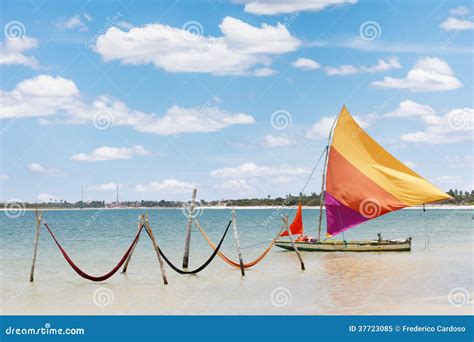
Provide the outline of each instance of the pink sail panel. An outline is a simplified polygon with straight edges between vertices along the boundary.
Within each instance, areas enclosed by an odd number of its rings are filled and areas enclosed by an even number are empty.
[[[327,220],[327,235],[330,236],[340,233],[355,226],[368,220],[369,218],[363,216],[357,211],[345,206],[333,197],[330,193],[326,192],[325,195],[325,204]]]

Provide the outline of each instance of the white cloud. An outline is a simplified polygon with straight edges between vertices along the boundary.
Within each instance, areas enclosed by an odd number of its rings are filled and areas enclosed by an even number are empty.
[[[449,11],[449,14],[456,16],[465,16],[469,14],[470,12],[468,8],[464,6],[459,6],[454,8]]]
[[[79,92],[74,82],[60,77],[53,77],[49,75],[40,75],[31,79],[27,79],[22,81],[17,84],[16,89],[18,96],[33,97],[43,98],[50,97],[70,97],[78,95]]]
[[[252,116],[244,113],[233,113],[208,104],[199,107],[185,108],[174,105],[162,116],[131,109],[124,103],[116,99],[106,96],[100,96],[93,100],[87,100],[79,91],[73,81],[58,76],[54,77],[47,75],[39,75],[39,76],[19,82],[12,91],[1,91],[0,102],[1,107],[0,118],[7,118],[56,116],[55,120],[42,118],[40,123],[45,124],[61,123],[70,124],[93,124],[97,118],[103,117],[109,121],[115,126],[129,126],[138,131],[163,135],[167,135],[179,133],[206,132],[215,132],[233,125],[253,124],[255,120]]]
[[[469,45],[461,46],[454,46],[451,44],[445,49],[440,49],[440,44],[427,44],[426,42],[408,43],[406,41],[400,42],[385,42],[381,40],[373,40],[371,41],[362,39],[359,35],[351,38],[340,41],[334,38],[329,42],[322,42],[318,41],[311,43],[316,46],[329,48],[338,47],[353,49],[363,51],[387,53],[408,53],[425,54],[429,53],[438,54],[452,53],[461,54],[472,54],[472,49]]]
[[[0,65],[25,65],[34,68],[38,68],[38,62],[35,57],[25,55],[25,52],[34,48],[38,47],[38,40],[24,36],[13,39],[13,38],[7,39],[0,43]]]
[[[58,198],[55,195],[47,193],[40,193],[39,195],[38,193],[38,198],[41,202],[45,202],[47,203],[55,201],[57,201]]]
[[[1,91],[0,102],[2,109],[0,113],[0,118],[24,117],[53,115],[63,110],[71,109],[77,101],[78,90],[73,82],[60,77],[53,77],[49,75],[40,75],[31,79],[23,80],[16,85],[16,88],[9,92],[5,91]]]
[[[265,147],[272,148],[277,147],[290,146],[295,144],[294,140],[286,135],[272,136],[274,135],[265,135],[263,140],[263,144]]]
[[[461,109],[454,109],[442,116],[434,116],[436,115],[421,117],[427,124],[425,131],[421,131],[405,134],[401,136],[401,141],[412,142],[422,142],[436,144],[451,143],[465,141],[474,141],[474,108],[463,108]]]
[[[405,101],[401,102],[396,110],[384,114],[385,117],[400,117],[398,118],[406,117],[429,116],[435,115],[435,110],[429,106],[420,104],[410,100]]]
[[[219,185],[219,190],[225,190],[239,193],[240,194],[244,194],[252,192],[255,189],[249,185],[245,179],[230,179],[223,182],[223,183]]]
[[[379,59],[377,64],[370,66],[366,66],[356,67],[352,65],[342,65],[338,67],[326,67],[325,70],[328,75],[347,75],[361,73],[372,73],[388,71],[388,70],[401,68],[401,66],[397,58],[398,57],[392,57],[388,59]]]
[[[88,190],[97,191],[115,191],[119,185],[119,184],[114,183],[112,182],[108,182],[110,183],[106,183],[99,185],[94,186],[90,186],[89,185]]]
[[[256,69],[253,73],[254,76],[261,77],[271,76],[276,74],[277,72],[277,71],[271,68],[266,68],[260,68]]]
[[[223,35],[219,37],[205,36],[191,33],[183,29],[157,23],[132,28],[127,31],[123,31],[116,27],[112,27],[97,39],[95,49],[105,61],[119,60],[124,64],[134,65],[150,63],[169,72],[185,72],[208,73],[220,75],[253,75],[262,76],[269,73],[267,69],[256,70],[268,67],[271,63],[270,56],[295,51],[301,42],[291,35],[285,26],[279,23],[274,26],[263,24],[259,27],[255,27],[235,18],[225,17],[219,26]]]
[[[359,72],[359,69],[351,65],[342,65],[338,67],[325,67],[325,72],[329,75],[346,75],[355,74]]]
[[[321,65],[317,62],[314,60],[306,58],[300,58],[291,63],[292,66],[296,68],[299,68],[307,70],[312,70],[321,68]]]
[[[215,132],[232,125],[245,124],[251,124],[255,122],[252,116],[242,113],[233,114],[224,110],[219,109],[216,107],[192,108],[184,108],[177,106],[172,106],[163,117],[158,118],[153,116],[147,118],[145,117],[137,118],[135,128],[139,131],[167,135],[179,133],[194,132]]]
[[[75,161],[102,161],[117,160],[130,159],[135,156],[145,156],[150,154],[150,152],[140,145],[137,145],[130,148],[124,147],[109,147],[105,146],[94,149],[90,154],[82,153],[72,155],[71,159]]]
[[[140,192],[154,192],[177,193],[187,193],[191,191],[195,187],[193,184],[184,182],[174,179],[167,179],[163,181],[157,181],[149,183],[145,185],[138,185],[135,187],[135,191]]]
[[[299,167],[287,165],[271,166],[260,166],[250,162],[241,164],[236,167],[225,167],[214,170],[209,174],[213,177],[226,178],[242,178],[261,177],[268,176],[289,175],[293,175],[308,174],[308,169],[303,167]]]
[[[30,172],[48,175],[51,176],[58,176],[62,175],[62,173],[59,169],[53,168],[47,168],[40,164],[35,162],[36,163],[31,163],[27,164],[27,167]]]
[[[353,4],[357,3],[357,0],[296,0],[292,1],[284,0],[234,0],[235,3],[240,3],[245,4],[244,11],[250,13],[260,15],[272,15],[290,13],[308,11],[321,11],[328,7],[338,5],[349,4]]]
[[[392,57],[390,58],[385,60],[383,59],[379,59],[377,63],[377,64],[368,67],[362,66],[362,71],[370,73],[380,72],[389,71],[387,70],[397,69],[401,68],[401,64],[399,62],[397,57]]]
[[[474,16],[473,18],[472,16],[467,19],[460,19],[452,17],[447,18],[447,19],[440,24],[441,28],[447,31],[451,31],[453,30],[455,31],[472,30],[474,29]]]
[[[313,124],[311,128],[307,130],[305,134],[305,138],[310,139],[323,139],[321,138],[328,139],[330,131],[334,123],[336,116],[332,116],[330,117],[323,117]],[[371,114],[364,117],[354,116],[355,121],[363,128],[369,127],[371,122],[375,120],[378,116]]]
[[[117,22],[116,26],[123,29],[128,30],[133,28],[134,26],[134,25],[126,21],[120,21],[118,22]]]
[[[1,173],[0,176],[0,181],[4,181],[9,179],[9,176],[6,174]]]
[[[335,116],[331,117],[323,117],[312,126],[309,130],[307,130],[305,134],[305,138],[309,139],[313,139],[328,138],[329,134],[330,131],[335,119]]]
[[[427,92],[444,91],[456,89],[462,86],[462,83],[454,76],[452,71],[448,64],[444,60],[434,57],[426,57],[418,60],[415,66],[410,70],[405,78],[399,78],[385,77],[383,81],[376,81],[371,83],[372,86],[380,88],[407,89],[413,92]]]
[[[58,29],[67,30],[71,30],[78,29],[79,32],[84,32],[88,31],[88,28],[86,24],[82,20],[82,18],[86,20],[87,22],[91,22],[93,18],[89,15],[85,13],[82,17],[78,14],[77,14],[67,19],[61,19],[55,23],[55,25]]]

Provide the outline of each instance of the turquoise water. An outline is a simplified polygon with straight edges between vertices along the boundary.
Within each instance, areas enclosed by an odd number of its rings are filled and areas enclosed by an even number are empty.
[[[472,309],[472,299],[459,307],[450,305],[448,295],[453,289],[462,288],[472,297],[473,283],[473,242],[474,210],[423,210],[403,210],[375,219],[345,233],[345,239],[374,239],[379,231],[385,239],[413,237],[413,251],[409,253],[303,253],[307,270],[301,273],[295,254],[274,248],[267,258],[241,278],[239,272],[216,258],[210,266],[197,276],[181,276],[166,267],[170,285],[163,286],[156,257],[148,238],[143,234],[135,252],[127,275],[117,274],[105,283],[92,283],[82,279],[70,269],[45,229],[41,231],[35,281],[32,285],[28,282],[35,234],[34,213],[29,210],[17,218],[10,218],[3,213],[0,218],[1,307],[4,313],[90,313],[95,314],[132,313],[155,314],[310,314],[408,313],[460,313]],[[74,261],[87,272],[96,275],[108,272],[119,260],[131,242],[136,232],[138,215],[146,211],[160,246],[175,264],[181,265],[185,230],[187,218],[180,209],[117,209],[113,210],[70,210],[45,212],[44,217]],[[269,209],[237,209],[237,220],[244,261],[249,261],[257,257],[281,227],[281,214],[288,214],[293,217],[295,210]],[[202,209],[197,218],[216,244],[230,219],[230,210]],[[197,230],[193,229],[191,248],[190,269],[198,266],[213,252]],[[305,233],[315,235],[319,210],[303,210]],[[113,293],[113,301],[103,307],[94,302],[94,291],[106,288]],[[231,230],[222,248],[225,254],[236,259],[235,241]],[[279,288],[288,302],[281,306],[272,299]]]

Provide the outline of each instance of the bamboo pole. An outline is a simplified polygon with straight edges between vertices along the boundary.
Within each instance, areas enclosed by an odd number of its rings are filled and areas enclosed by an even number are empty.
[[[320,241],[321,237],[322,217],[322,207],[324,199],[324,189],[326,173],[326,168],[328,157],[329,152],[328,151],[329,147],[327,145],[326,150],[325,161],[324,163],[322,179],[320,197],[320,207],[319,211],[318,230],[318,235],[317,240]]]
[[[238,234],[236,220],[236,212],[234,207],[232,207],[232,222],[234,234],[234,236],[236,243],[239,260],[240,268],[242,277],[243,276],[245,276],[244,262],[243,261]]]
[[[151,240],[157,255],[159,261],[160,267],[161,272],[164,284],[167,285],[168,283],[166,274],[163,261],[159,251],[159,248],[148,221],[148,214],[146,214],[145,219],[145,228]]]
[[[321,236],[322,218],[322,207],[325,195],[324,190],[325,183],[326,177],[327,166],[329,154],[329,148],[330,148],[333,131],[333,130],[340,115],[340,113],[339,113],[334,120],[330,129],[329,135],[328,138],[328,143],[326,147],[326,154],[323,169],[321,188],[320,197],[320,209],[318,225],[318,239],[316,240],[320,241]],[[345,105],[344,105],[341,111],[345,109]]]
[[[192,192],[192,196],[191,203],[188,215],[187,229],[186,230],[185,243],[183,259],[183,268],[188,268],[189,262],[189,254],[190,246],[191,232],[193,216],[194,209],[197,190],[195,187]]]
[[[296,245],[290,230],[289,226],[288,215],[284,215],[286,216],[282,216],[283,221],[286,229],[288,233],[290,240],[296,253],[301,265],[301,270],[305,271],[305,267],[304,262]]]
[[[132,248],[132,249],[125,263],[123,268],[122,273],[126,273],[128,266],[133,254],[137,244],[138,244],[139,237],[138,237]],[[143,216],[141,213],[138,218],[138,226],[137,235],[143,225],[144,223]]]
[[[41,227],[41,223],[43,218],[43,213],[39,211],[36,209],[35,211],[36,229],[33,258],[32,263],[30,275],[30,282],[34,282],[34,273],[36,260],[37,256],[37,252]]]

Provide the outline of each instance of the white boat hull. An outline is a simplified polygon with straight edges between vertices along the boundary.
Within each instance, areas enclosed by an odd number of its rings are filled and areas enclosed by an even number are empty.
[[[336,240],[330,240],[315,242],[294,242],[299,251],[318,252],[388,252],[411,251],[411,238],[403,240],[383,240],[379,241],[375,240],[354,240],[350,241]],[[281,240],[277,240],[275,245],[281,248],[293,251],[294,249],[291,241]]]

